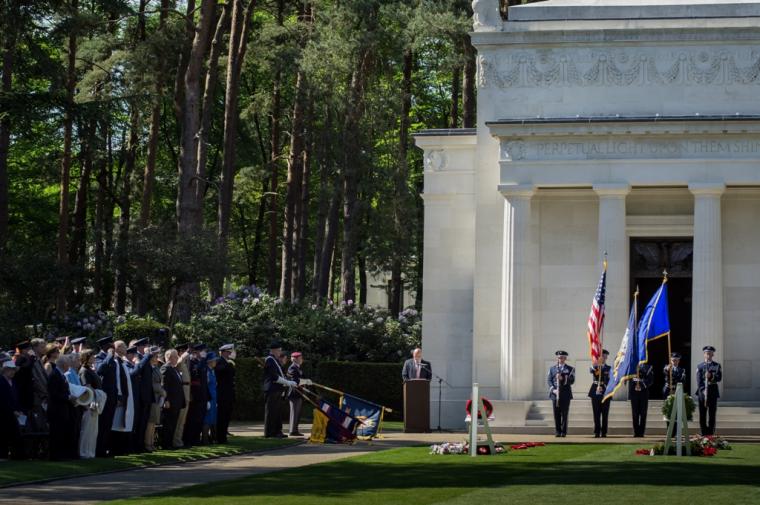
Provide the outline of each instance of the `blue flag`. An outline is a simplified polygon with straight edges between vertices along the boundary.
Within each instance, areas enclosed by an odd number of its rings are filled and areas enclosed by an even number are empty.
[[[359,439],[370,439],[376,436],[382,420],[383,407],[354,396],[344,394],[341,399],[340,405],[343,410],[363,423],[364,424],[357,424],[357,429],[356,434]]]
[[[640,363],[648,362],[648,343],[652,341],[669,335],[670,331],[668,304],[667,280],[664,280],[662,284],[647,305],[639,322],[637,335],[638,361]]]
[[[637,336],[636,327],[636,300],[635,298],[630,311],[628,324],[619,349],[615,357],[614,362],[611,368],[610,378],[605,391],[603,401],[610,399],[623,384],[630,378],[636,375],[638,363],[638,348],[636,340]]]

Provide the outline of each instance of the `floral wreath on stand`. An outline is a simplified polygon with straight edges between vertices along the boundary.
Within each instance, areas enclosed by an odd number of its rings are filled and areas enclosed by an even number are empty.
[[[494,419],[493,414],[493,406],[491,402],[485,397],[481,397],[485,410],[486,416],[489,421]],[[472,399],[467,400],[465,410],[466,410],[467,418],[471,419]],[[478,419],[482,419],[482,413],[478,410]]]

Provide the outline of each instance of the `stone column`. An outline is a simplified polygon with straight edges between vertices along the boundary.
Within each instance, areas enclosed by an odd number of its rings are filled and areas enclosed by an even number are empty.
[[[725,356],[723,337],[723,285],[722,266],[721,197],[725,189],[724,183],[691,183],[688,188],[695,197],[694,214],[693,265],[691,368],[691,383],[694,384],[696,366],[703,360],[702,347],[709,344],[716,347],[719,356]]]
[[[627,323],[629,306],[629,245],[626,230],[626,197],[630,191],[630,185],[623,183],[619,184],[597,184],[592,187],[599,197],[598,238],[598,263],[600,271],[605,250],[608,258],[605,328],[603,344],[613,356],[618,349],[611,349],[607,342],[607,335],[617,340],[622,334]]]
[[[500,386],[504,400],[528,400],[532,398],[534,369],[533,342],[533,292],[536,285],[537,249],[535,242],[532,201],[536,189],[531,185],[500,186],[500,189],[506,200],[505,204],[503,261],[501,351],[502,365]]]

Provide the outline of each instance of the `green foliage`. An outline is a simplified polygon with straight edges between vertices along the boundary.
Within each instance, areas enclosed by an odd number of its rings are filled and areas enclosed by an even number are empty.
[[[149,318],[132,318],[116,326],[114,332],[115,339],[124,341],[128,343],[133,340],[138,340],[143,338],[147,338],[154,342],[158,343],[159,335],[159,330],[164,329],[168,332],[169,330],[165,325]],[[161,345],[165,345],[169,342],[165,342]]]
[[[421,317],[415,309],[407,309],[397,318],[392,318],[387,310],[366,306],[362,307],[347,303],[321,305],[305,302],[288,303],[263,293],[253,285],[241,289],[217,300],[209,310],[193,317],[189,324],[175,326],[175,333],[181,341],[202,341],[214,347],[228,343],[235,343],[239,354],[263,356],[271,340],[280,340],[286,349],[299,350],[315,360],[333,359],[384,362],[399,361],[421,342]]]
[[[233,417],[237,420],[258,420],[263,419],[264,407],[263,393],[261,389],[262,383],[262,365],[260,360],[256,358],[237,358],[235,361],[235,382],[236,386],[235,397],[235,403],[233,409]]]

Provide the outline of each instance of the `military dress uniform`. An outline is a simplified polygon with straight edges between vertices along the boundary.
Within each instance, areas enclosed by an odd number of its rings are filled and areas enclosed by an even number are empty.
[[[629,398],[631,403],[634,437],[643,437],[645,434],[649,394],[649,390],[653,384],[654,380],[654,374],[653,367],[645,363],[641,363],[638,368],[637,375],[629,381]]]
[[[714,435],[715,431],[718,398],[720,396],[718,384],[722,379],[722,372],[721,365],[714,361],[706,361],[699,364],[696,371],[698,403],[699,409],[700,428],[702,436]]]
[[[600,372],[600,365],[590,366],[589,371],[593,375],[593,380],[589,390],[588,396],[591,400],[594,420],[594,433],[595,437],[606,437],[608,429],[608,417],[610,406],[610,401],[603,402],[604,392],[609,382],[611,367],[610,365],[605,364],[601,366],[601,375]],[[600,387],[602,392],[597,392]]]
[[[566,364],[560,365],[558,364],[551,367],[548,372],[547,381],[549,392],[549,396],[552,402],[555,424],[555,436],[560,437],[566,436],[568,425],[568,416],[570,404],[572,397],[572,389],[571,387],[575,380],[575,368]],[[567,353],[563,351],[557,351],[556,356],[567,356]],[[559,394],[559,400],[557,400],[556,390]]]
[[[671,395],[675,394],[676,388],[678,383],[685,383],[686,379],[686,372],[685,368],[669,364],[664,367],[663,372],[665,379],[665,384],[663,388],[663,396],[666,398]],[[671,367],[672,369],[672,377],[671,374]]]

